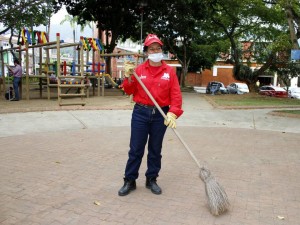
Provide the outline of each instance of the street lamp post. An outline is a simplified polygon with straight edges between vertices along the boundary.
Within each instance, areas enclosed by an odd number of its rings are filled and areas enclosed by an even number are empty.
[[[143,42],[143,19],[144,7],[147,6],[147,2],[143,1],[142,0],[139,4],[141,12],[141,27],[140,42],[141,47],[140,49],[140,53],[144,52],[143,51],[142,40]]]
[[[141,47],[140,50],[140,55],[142,53],[143,49],[142,45],[142,41],[143,27],[143,9],[141,9],[141,27],[140,42]]]

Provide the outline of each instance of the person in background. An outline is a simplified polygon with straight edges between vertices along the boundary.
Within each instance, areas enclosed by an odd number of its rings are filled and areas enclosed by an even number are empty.
[[[158,195],[162,193],[162,189],[158,186],[157,181],[161,167],[162,152],[162,144],[167,127],[176,128],[176,119],[183,114],[182,105],[182,96],[177,76],[174,69],[166,64],[163,60],[162,47],[164,43],[154,34],[149,34],[144,41],[144,51],[148,57],[148,60],[141,64],[135,69],[135,63],[125,62],[125,78],[123,83],[123,87],[126,94],[133,95],[134,107],[132,114],[131,126],[130,149],[128,155],[128,159],[125,170],[124,184],[118,192],[119,196],[124,196],[128,194],[136,188],[136,180],[139,176],[139,170],[145,150],[145,147],[148,141],[147,169],[145,173],[146,178],[146,182],[145,186],[153,193]],[[134,70],[167,116],[167,119],[165,120],[141,86],[132,74]]]
[[[260,87],[260,82],[261,81],[257,80],[256,85],[258,87]]]
[[[8,68],[12,73],[14,78],[13,80],[14,98],[10,99],[10,101],[18,101],[20,100],[19,91],[19,86],[21,82],[22,76],[22,67],[21,67],[18,59],[14,59],[14,63],[15,67],[13,68],[12,68],[8,66]]]

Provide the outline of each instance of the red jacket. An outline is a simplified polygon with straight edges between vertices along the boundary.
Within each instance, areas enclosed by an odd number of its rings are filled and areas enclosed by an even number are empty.
[[[159,106],[163,107],[166,106],[170,106],[169,112],[174,113],[178,118],[183,113],[182,106],[182,97],[178,80],[177,76],[173,68],[169,66],[163,61],[156,74],[152,74],[150,70],[149,59],[147,61],[139,65],[135,70],[137,74],[157,102]],[[137,103],[154,106],[154,104],[143,89],[133,75],[130,83],[127,78],[124,80],[123,85],[125,93],[129,95],[133,94],[133,100]]]

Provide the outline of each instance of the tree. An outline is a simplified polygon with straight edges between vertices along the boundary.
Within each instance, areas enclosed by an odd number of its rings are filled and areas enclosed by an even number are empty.
[[[187,1],[185,0],[178,0],[176,1],[167,0],[160,2],[150,3],[146,8],[145,12],[147,19],[144,25],[147,31],[149,32],[158,34],[162,39],[164,43],[164,50],[168,51],[174,55],[174,58],[178,59],[183,69],[180,79],[181,86],[185,86],[185,80],[188,70],[201,71],[202,69],[211,68],[221,50],[221,43],[223,38],[216,35],[203,23],[204,20],[207,15],[207,10],[206,6],[202,1],[192,0]]]
[[[276,1],[272,3],[275,4],[279,4],[285,12],[286,14],[286,18],[289,26],[290,36],[293,50],[294,49],[300,49],[299,42],[298,44],[298,39],[300,39],[300,2],[297,0],[288,0],[290,1],[284,0],[279,0],[278,2]]]
[[[286,61],[284,62],[283,61],[280,65],[272,67],[273,71],[276,71],[278,75],[286,87],[289,88],[291,85],[291,78],[298,77],[300,76],[300,64],[292,61]]]
[[[275,7],[280,7],[283,12],[285,12],[287,22],[289,29],[290,43],[284,42],[281,43],[281,48],[277,54],[276,61],[270,68],[271,71],[277,72],[278,76],[287,87],[291,86],[290,85],[291,78],[298,77],[300,76],[300,69],[299,62],[294,62],[290,60],[291,49],[300,49],[299,43],[300,35],[300,2],[297,0],[271,0],[265,2]]]
[[[249,86],[251,91],[255,85],[258,76],[264,73],[272,64],[276,63],[276,54],[280,49],[280,44],[283,38],[287,43],[289,42],[286,35],[288,29],[286,24],[284,12],[279,7],[272,7],[268,4],[260,0],[235,0],[231,1],[221,0],[207,0],[206,3],[211,12],[209,13],[208,22],[213,22],[216,32],[223,33],[223,35],[227,37],[230,42],[231,46],[227,62],[234,65],[234,69],[233,71],[235,79],[246,82]],[[250,64],[254,61],[262,65],[260,68],[254,71],[250,69]],[[242,42],[247,43],[252,43],[246,48],[243,47]]]
[[[299,63],[291,61],[291,53],[292,43],[290,42],[286,42],[286,39],[290,39],[288,34],[286,34],[286,38],[284,38],[280,41],[284,42],[282,43],[279,42],[278,47],[279,50],[277,51],[276,56],[274,60],[274,63],[270,66],[269,70],[277,73],[278,77],[284,84],[287,88],[292,84],[290,84],[291,78],[298,77],[299,77],[300,73],[300,67]],[[276,45],[274,48],[276,49]]]
[[[105,51],[109,53],[113,51],[117,44],[118,39],[125,41],[128,37],[135,41],[140,40],[140,36],[141,26],[143,26],[143,37],[148,33],[155,33],[162,38],[165,44],[164,50],[169,51],[178,59],[183,68],[183,76],[181,76],[181,83],[184,87],[184,78],[187,73],[190,64],[192,61],[192,68],[198,70],[211,67],[219,49],[217,40],[212,40],[202,31],[200,22],[205,16],[205,5],[201,3],[203,1],[191,0],[179,0],[175,1],[167,0],[162,2],[153,0],[143,1],[135,1],[131,0],[127,1],[101,1],[97,0],[72,2],[68,0],[55,0],[57,8],[61,7],[64,3],[68,12],[74,16],[78,16],[79,24],[87,20],[96,22],[98,28],[102,31],[106,32]],[[146,18],[142,25],[140,20],[142,15]]]
[[[118,1],[104,0],[85,0],[81,1],[59,0],[53,0],[56,10],[60,9],[64,4],[66,7],[66,9],[69,14],[78,18],[78,24],[83,24],[87,21],[91,21],[95,22],[99,31],[99,38],[101,38],[101,32],[106,32],[106,40],[103,40],[106,53],[111,53],[115,48],[117,44],[117,41],[121,39],[124,40],[133,36],[137,35],[136,29],[139,22],[139,7],[136,1],[132,0],[128,0],[124,1],[120,0]],[[109,70],[110,70],[110,60],[107,59],[106,63]]]
[[[21,0],[0,0],[0,22],[3,25],[4,29],[0,31],[0,35],[10,31],[10,35],[9,42],[12,48],[13,47],[12,38],[15,34],[15,36],[19,35],[15,32],[20,32],[23,27],[28,27],[33,29],[33,26],[37,26],[42,24],[45,25],[49,24],[49,31],[50,29],[50,18],[53,11],[51,3],[47,0],[29,0],[25,1]],[[17,57],[13,50],[11,52],[15,58]],[[34,56],[34,49],[33,51],[33,58]]]
[[[21,0],[0,0],[0,21],[3,25],[4,29],[0,31],[0,35],[5,33],[10,30],[12,35],[16,31],[18,31],[25,27],[37,26],[42,24],[47,26],[48,19],[53,11],[52,7],[50,2],[46,0],[29,0],[25,1]]]

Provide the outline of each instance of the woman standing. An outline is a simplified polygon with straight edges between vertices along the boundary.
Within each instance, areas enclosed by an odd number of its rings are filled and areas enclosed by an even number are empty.
[[[144,44],[144,52],[148,55],[148,59],[134,70],[167,116],[166,121],[136,79],[132,75],[135,65],[128,63],[125,66],[125,79],[123,83],[124,90],[126,94],[131,95],[132,93],[135,104],[132,115],[131,128],[130,149],[128,155],[128,159],[125,170],[124,184],[118,193],[121,197],[130,193],[130,191],[136,189],[136,180],[139,175],[139,170],[147,143],[148,141],[147,170],[145,173],[146,179],[146,188],[150,189],[155,194],[161,194],[162,190],[157,184],[157,179],[161,166],[161,153],[163,140],[165,133],[167,127],[176,128],[176,119],[183,113],[182,106],[182,97],[177,76],[173,68],[169,66],[163,61],[162,47],[164,43],[154,34],[149,34],[146,38]]]
[[[20,100],[19,93],[19,87],[22,77],[22,67],[21,67],[19,62],[18,59],[14,59],[14,63],[15,67],[14,68],[8,67],[8,68],[13,74],[14,79],[13,80],[13,84],[14,94],[15,92],[14,98],[10,99],[10,101],[18,101]]]

